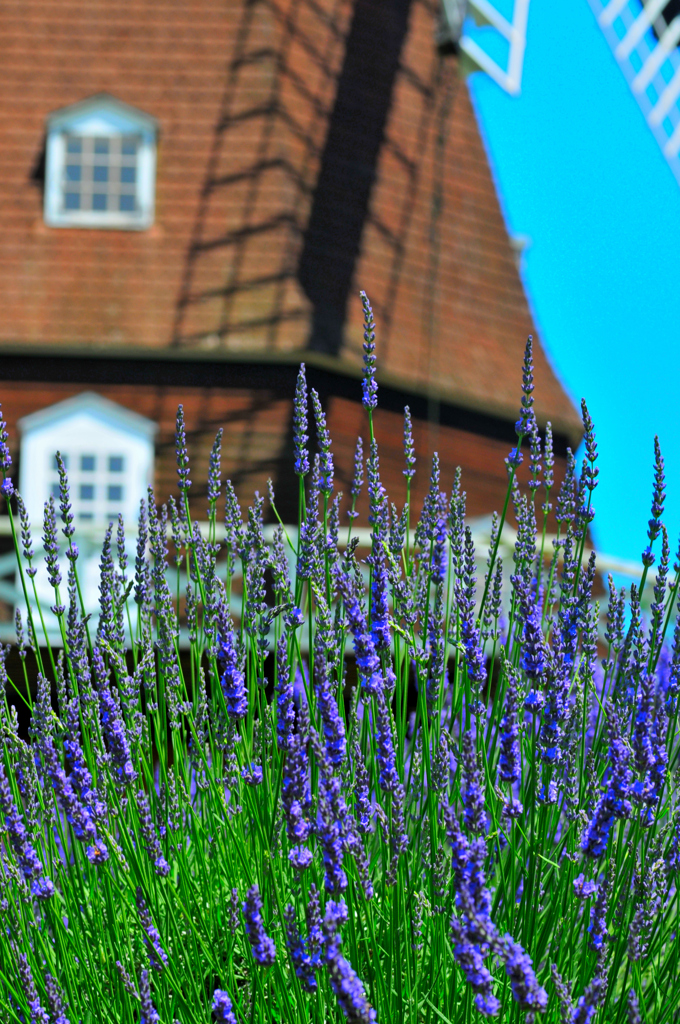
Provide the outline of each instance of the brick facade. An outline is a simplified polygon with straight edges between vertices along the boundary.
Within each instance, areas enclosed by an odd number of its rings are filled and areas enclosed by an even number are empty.
[[[132,5],[110,0],[5,0],[0,9],[3,54],[0,85],[0,359],[53,350],[55,371],[32,379],[30,365],[0,374],[0,394],[11,428],[18,416],[88,386],[159,421],[159,491],[164,494],[171,472],[165,461],[176,403],[182,399],[202,462],[216,425],[227,427],[229,471],[249,490],[272,478],[286,481],[290,435],[290,389],[228,385],[230,360],[283,359],[285,365],[318,352],[328,381],[336,360],[339,382],[356,372],[363,340],[358,288],[368,291],[377,317],[380,369],[396,395],[421,403],[417,431],[424,447],[439,446],[448,481],[458,461],[469,475],[470,511],[486,512],[503,500],[503,465],[518,402],[523,345],[533,327],[469,96],[454,56],[440,57],[433,42],[438,4],[432,0],[136,0]],[[147,232],[46,228],[42,216],[45,118],[53,111],[103,91],[154,116],[160,125],[155,223]],[[199,384],[154,384],[153,375],[100,378],[101,356],[124,363],[130,351],[161,352],[168,361],[194,354],[214,364],[217,387],[205,372]],[[580,421],[538,343],[536,347],[537,405],[540,420],[551,418],[564,446],[578,441]],[[340,478],[347,475],[363,412],[344,385],[326,387]],[[394,410],[380,416],[384,472],[399,484],[401,427]],[[62,361],[66,351],[82,361],[77,383],[69,384]],[[460,426],[469,412],[472,430]]]

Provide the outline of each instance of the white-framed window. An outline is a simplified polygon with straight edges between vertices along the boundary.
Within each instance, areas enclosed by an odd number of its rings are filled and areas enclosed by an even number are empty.
[[[100,438],[96,450],[92,444],[78,445],[76,450],[61,452],[68,475],[70,486],[70,496],[76,523],[96,524],[114,521],[120,512],[127,512],[129,505],[129,487],[125,475],[128,460],[113,435],[109,440]],[[50,456],[46,469],[50,492],[57,503],[60,495],[58,467],[55,456]]]
[[[58,505],[59,497],[59,474],[54,452],[59,451],[66,466],[76,530],[79,526],[87,532],[103,533],[103,528],[121,512],[131,529],[136,522],[140,499],[146,496],[146,489],[152,478],[153,468],[155,423],[96,394],[84,393],[26,417],[20,423],[21,437],[20,489],[33,523],[41,523],[44,502],[52,495]]]
[[[152,223],[154,215],[157,123],[154,118],[107,95],[100,95],[53,113],[47,122],[44,218],[49,226],[131,229],[144,229]]]

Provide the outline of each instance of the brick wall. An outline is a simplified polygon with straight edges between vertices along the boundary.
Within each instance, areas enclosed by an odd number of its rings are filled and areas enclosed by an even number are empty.
[[[533,325],[513,258],[466,85],[458,76],[455,57],[439,58],[433,43],[436,0],[138,0],[132,5],[115,0],[6,0],[0,7],[3,54],[0,79],[0,343],[78,345],[114,350],[119,346],[208,348],[212,352],[304,349],[308,345],[358,360],[361,341],[360,286],[367,290],[376,310],[381,366],[400,380],[439,390],[448,401],[513,417],[523,344]],[[42,221],[44,120],[52,111],[104,91],[157,117],[160,126],[156,224],[145,232],[50,229]],[[574,409],[537,345],[538,410],[569,433],[578,428]]]
[[[170,493],[178,493],[174,446],[175,414],[180,401],[184,407],[190,457],[194,516],[203,518],[209,454],[217,429],[223,427],[222,460],[223,477],[232,479],[244,509],[251,502],[255,491],[266,496],[268,478],[272,478],[282,517],[289,522],[297,520],[297,480],[293,475],[292,420],[292,390],[284,395],[280,389],[234,389],[111,384],[86,387],[157,422],[155,487],[158,502],[165,501]],[[441,458],[441,488],[450,492],[457,465],[462,468],[462,484],[468,496],[467,511],[473,517],[501,510],[508,485],[504,462],[512,439],[485,436],[471,430],[435,425],[415,416],[413,425],[418,469],[412,483],[413,509],[419,510],[429,483],[432,451],[437,450]],[[336,490],[344,491],[343,516],[348,504],[357,436],[363,436],[365,454],[369,451],[367,414],[359,402],[332,393],[323,397],[333,444]],[[9,431],[14,474],[18,481],[19,457],[18,419],[50,404],[71,397],[86,388],[63,383],[3,382],[0,378],[0,400]],[[380,452],[381,478],[392,501],[401,509],[406,493],[403,472],[403,416],[395,411],[378,408],[375,417],[375,432]],[[362,525],[367,525],[366,487],[358,504]],[[557,457],[556,478],[560,482],[564,471],[564,458]],[[314,450],[313,426],[311,446]]]

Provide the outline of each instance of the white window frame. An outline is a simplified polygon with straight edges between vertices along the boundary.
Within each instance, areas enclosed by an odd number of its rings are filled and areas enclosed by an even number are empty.
[[[155,190],[157,123],[154,118],[107,95],[100,95],[56,112],[49,117],[47,123],[44,217],[46,224],[51,227],[104,228],[132,230],[144,230],[153,223],[155,207]],[[66,161],[66,138],[71,135],[85,137],[108,137],[136,136],[139,140],[137,155],[136,210],[129,212],[81,210],[66,210],[64,203],[64,185]]]
[[[65,459],[70,488],[70,499],[77,529],[106,526],[110,521],[116,522],[119,511],[123,513],[127,523],[134,513],[136,502],[130,503],[127,469],[132,460],[127,452],[122,449],[117,436],[113,435],[108,439],[104,436],[89,444],[84,440],[78,445],[71,444],[60,453]],[[58,491],[59,477],[54,457],[47,455],[46,475],[50,491],[58,505],[59,497]],[[109,461],[112,456],[122,458],[123,466],[122,471],[112,472],[109,468]],[[95,468],[91,470],[82,469],[83,456],[94,456]],[[82,498],[80,492],[81,484],[93,487],[93,497],[89,499]],[[108,492],[110,486],[120,486],[121,497],[109,499]]]
[[[139,509],[139,502],[153,478],[155,423],[96,394],[86,392],[25,417],[20,421],[21,441],[19,487],[34,526],[42,523],[43,507],[59,477],[53,460],[56,449],[68,458],[67,469],[77,532],[90,530],[103,536],[103,528],[121,512],[129,529],[134,529]],[[95,497],[92,501],[80,499],[79,488],[82,483],[91,483],[95,488]],[[120,484],[124,487],[122,499],[107,500],[108,484]],[[96,465],[95,471],[82,471],[80,462],[81,456],[95,455]],[[107,468],[110,456],[123,456],[123,471],[114,473]],[[80,519],[80,512],[93,512],[92,520]]]

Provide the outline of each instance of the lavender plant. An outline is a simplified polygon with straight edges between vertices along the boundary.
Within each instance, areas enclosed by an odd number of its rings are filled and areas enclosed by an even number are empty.
[[[378,401],[374,316],[365,294],[365,368],[361,394],[370,434],[358,442],[346,544],[341,538],[331,439],[321,401],[300,370],[294,402],[295,465],[300,491],[299,522],[265,540],[263,499],[257,497],[244,522],[232,484],[225,482],[224,530],[218,530],[221,433],[211,452],[206,531],[190,518],[189,449],[182,410],[177,415],[178,500],[159,508],[152,491],[140,509],[133,577],[128,575],[124,525],[106,532],[101,564],[101,613],[95,629],[82,605],[66,468],[58,461],[68,574],[64,591],[55,503],[44,508],[45,559],[60,633],[60,656],[51,649],[33,582],[37,567],[25,505],[13,489],[6,427],[0,419],[0,467],[27,612],[16,620],[22,679],[10,679],[1,650],[0,755],[0,1018],[4,1022],[198,1024],[229,1022],[468,1024],[485,1018],[567,1024],[680,1021],[678,734],[680,552],[670,572],[663,458],[655,440],[653,496],[640,584],[627,595],[610,581],[606,626],[600,636],[595,559],[585,557],[598,473],[594,426],[583,404],[586,457],[579,475],[572,455],[556,501],[557,534],[549,551],[547,525],[555,483],[550,426],[543,443],[534,412],[531,338],[527,343],[516,445],[507,457],[508,499],[495,520],[482,584],[459,473],[451,495],[442,492],[437,456],[418,523],[410,499],[416,463],[410,412],[405,410],[405,506],[391,504],[382,483],[372,417]],[[353,534],[365,452],[371,541],[367,552]],[[519,526],[509,585],[498,551],[511,502]],[[517,481],[524,440],[531,454],[527,491]],[[32,719],[24,737],[13,700],[25,700]],[[644,586],[654,587],[649,623],[641,615]],[[309,451],[309,398],[319,451]],[[38,671],[37,695],[27,685],[29,663]],[[186,575],[186,600],[182,604],[179,570]],[[178,643],[186,625],[187,656]]]

